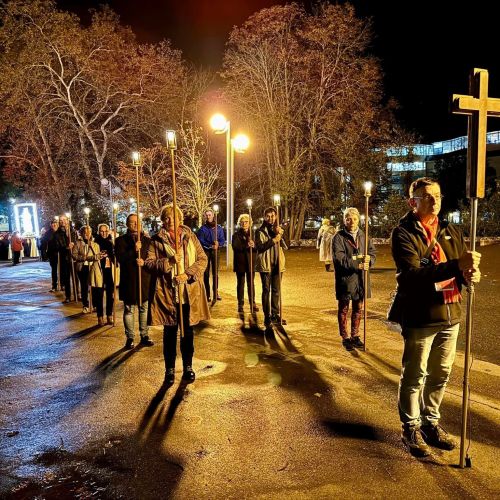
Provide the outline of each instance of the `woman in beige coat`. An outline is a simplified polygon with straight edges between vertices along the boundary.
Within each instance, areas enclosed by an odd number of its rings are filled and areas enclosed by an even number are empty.
[[[195,374],[192,368],[192,361],[194,350],[194,333],[193,326],[204,320],[211,319],[203,281],[204,274],[207,264],[207,257],[195,234],[186,226],[182,225],[183,219],[182,212],[177,208],[179,226],[177,234],[179,253],[175,253],[173,208],[170,204],[163,207],[161,213],[162,228],[151,240],[145,265],[151,272],[151,289],[148,316],[148,326],[164,325],[163,342],[163,349],[165,364],[165,385],[174,384],[179,305],[179,294],[182,298],[182,305],[184,336],[179,340],[183,363],[183,379],[189,382],[195,381]]]

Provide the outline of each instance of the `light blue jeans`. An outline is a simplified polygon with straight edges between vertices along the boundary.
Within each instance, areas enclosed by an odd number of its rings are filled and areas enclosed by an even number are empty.
[[[125,330],[126,337],[130,339],[134,339],[134,328],[135,314],[136,304],[128,305],[130,304],[124,304],[124,310],[123,319]],[[141,338],[148,336],[147,316],[148,306],[148,301],[145,301],[139,308],[139,331]]]
[[[411,426],[429,425],[437,424],[440,418],[440,407],[455,358],[459,323],[437,332],[428,328],[403,328],[404,346],[401,375],[398,394],[398,405],[401,422]]]

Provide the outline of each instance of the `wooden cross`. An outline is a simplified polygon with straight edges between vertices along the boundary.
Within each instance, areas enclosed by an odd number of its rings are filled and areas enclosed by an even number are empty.
[[[453,94],[452,101],[452,113],[468,115],[468,143],[467,166],[467,198],[484,198],[485,190],[487,117],[500,117],[500,98],[488,98],[488,70],[475,68],[470,74],[469,83],[469,91],[471,95],[463,95]]]

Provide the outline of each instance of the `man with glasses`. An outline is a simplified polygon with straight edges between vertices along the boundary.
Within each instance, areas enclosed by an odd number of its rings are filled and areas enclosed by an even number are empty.
[[[410,184],[409,203],[411,209],[400,221],[391,236],[392,253],[397,269],[398,292],[402,298],[402,333],[404,340],[404,348],[398,398],[398,405],[402,428],[402,441],[414,456],[425,457],[431,453],[429,445],[446,450],[452,450],[456,443],[439,424],[441,404],[454,360],[460,320],[461,287],[471,282],[476,283],[480,280],[479,266],[481,254],[467,250],[463,235],[456,226],[438,218],[442,197],[439,184],[435,180],[423,177]]]

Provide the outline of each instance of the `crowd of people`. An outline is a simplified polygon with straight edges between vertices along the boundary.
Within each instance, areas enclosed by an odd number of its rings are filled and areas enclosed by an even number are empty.
[[[212,210],[205,211],[205,223],[196,234],[184,224],[182,211],[166,204],[160,214],[162,226],[152,237],[138,231],[137,214],[127,216],[127,233],[113,240],[107,224],[100,224],[95,238],[89,226],[83,226],[78,234],[73,231],[65,215],[52,223],[47,240],[47,254],[52,270],[52,293],[60,282],[65,294],[65,304],[76,298],[82,302],[83,313],[96,312],[98,325],[113,324],[117,288],[122,302],[126,349],[133,349],[135,340],[134,325],[137,310],[141,346],[154,345],[148,334],[148,326],[162,326],[166,385],[171,386],[175,380],[176,346],[179,335],[184,381],[193,382],[194,326],[211,317],[210,305],[221,299],[218,286],[219,252],[226,244],[223,228],[217,223]],[[441,403],[454,359],[460,319],[461,288],[479,281],[480,253],[468,251],[460,230],[452,224],[439,219],[442,195],[439,184],[430,178],[420,178],[411,185],[408,202],[410,209],[392,233],[391,248],[397,271],[398,292],[402,300],[401,321],[404,349],[398,399],[403,441],[414,456],[428,456],[431,446],[449,450],[454,448],[455,442],[439,424]],[[356,208],[350,207],[343,212],[343,228],[336,228],[325,218],[318,234],[317,247],[326,270],[334,272],[336,298],[338,302],[338,326],[342,346],[348,351],[365,347],[359,333],[366,298],[370,297],[369,270],[376,262],[375,248],[359,226],[360,214]],[[266,328],[287,323],[282,315],[281,292],[286,246],[275,207],[264,210],[262,225],[253,232],[250,214],[241,214],[231,242],[234,254],[233,269],[236,275],[237,313],[244,313],[245,282],[250,313],[259,311],[255,296],[255,274],[259,272],[262,286],[261,304]],[[350,328],[348,318],[351,307]]]

